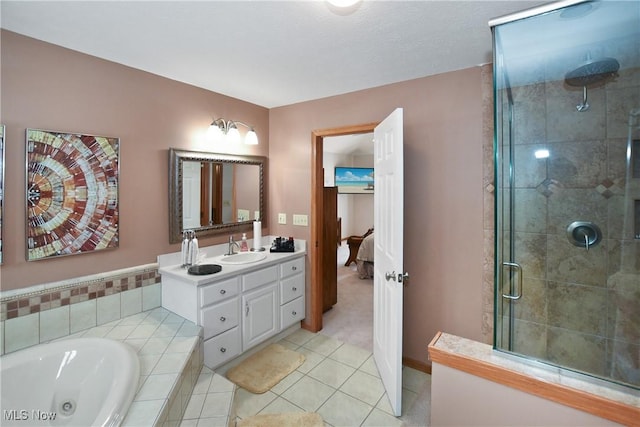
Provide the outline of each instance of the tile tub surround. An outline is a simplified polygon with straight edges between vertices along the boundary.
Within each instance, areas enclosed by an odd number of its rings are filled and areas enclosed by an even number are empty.
[[[157,263],[81,277],[53,283],[39,285],[23,289],[0,292],[0,355],[62,337],[125,317],[161,306],[161,287]]]
[[[140,377],[137,393],[122,424],[123,427],[156,426],[166,427],[179,425],[200,373],[202,365],[202,329],[190,322],[162,308],[157,308],[152,310],[139,313],[79,332],[71,337],[102,337],[117,340],[125,343],[136,349],[140,363]]]
[[[467,373],[571,407],[604,418],[626,425],[636,425],[640,417],[640,391],[617,385],[562,369],[493,350],[492,346],[445,333],[438,333],[429,345],[429,356],[431,361]]]

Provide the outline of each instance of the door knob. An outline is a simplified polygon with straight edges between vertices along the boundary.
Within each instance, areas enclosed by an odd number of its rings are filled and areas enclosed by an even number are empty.
[[[385,279],[388,281],[392,280],[405,285],[403,286],[407,286],[409,281],[409,273],[407,272],[396,274],[394,270],[392,273],[386,272],[385,275]]]
[[[398,274],[398,282],[403,284],[405,287],[408,286],[409,282],[409,273],[407,272],[405,272],[401,274]]]

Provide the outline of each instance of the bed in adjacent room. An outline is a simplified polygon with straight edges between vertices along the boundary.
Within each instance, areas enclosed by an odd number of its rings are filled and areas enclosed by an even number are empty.
[[[374,274],[374,232],[365,237],[360,245],[356,258],[357,269],[358,275],[360,279],[372,279]]]

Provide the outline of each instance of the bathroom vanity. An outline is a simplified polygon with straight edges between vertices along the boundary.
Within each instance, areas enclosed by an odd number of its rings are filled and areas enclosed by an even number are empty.
[[[295,251],[288,253],[254,252],[246,252],[230,257],[215,253],[220,252],[220,248],[213,247],[200,264],[219,264],[222,268],[220,272],[208,275],[191,275],[178,264],[167,265],[173,258],[164,259],[159,257],[162,280],[162,306],[204,328],[204,364],[211,369],[221,365],[297,322],[305,318],[305,258],[306,250],[304,242],[296,241]]]

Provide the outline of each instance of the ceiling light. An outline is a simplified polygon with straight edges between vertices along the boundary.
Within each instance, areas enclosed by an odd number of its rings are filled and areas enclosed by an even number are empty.
[[[253,127],[242,122],[238,121],[226,120],[222,118],[218,118],[213,120],[207,132],[207,139],[213,142],[227,142],[233,144],[239,144],[242,139],[238,130],[237,125],[245,126],[249,130],[245,136],[244,141],[246,145],[258,145],[258,137]]]

